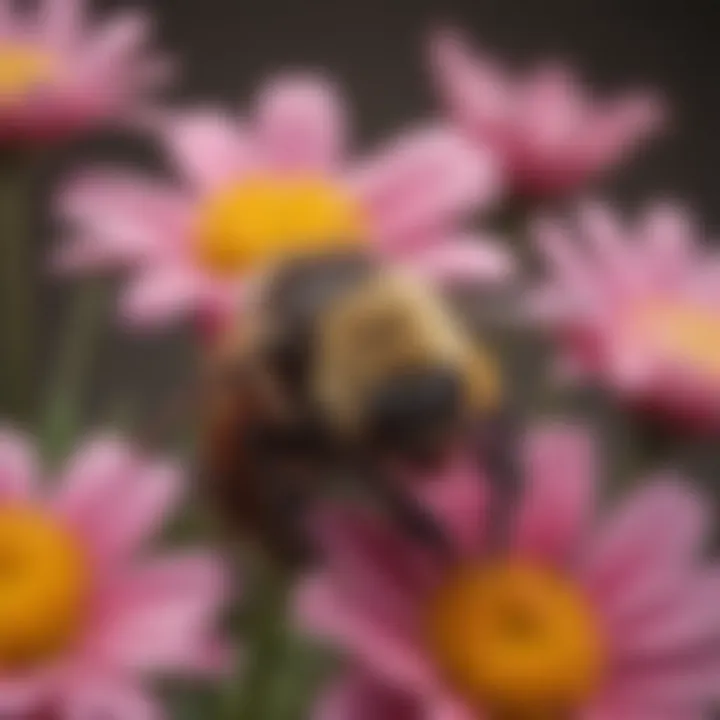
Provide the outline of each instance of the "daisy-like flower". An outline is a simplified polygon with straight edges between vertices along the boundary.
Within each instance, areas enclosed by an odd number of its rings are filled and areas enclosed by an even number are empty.
[[[160,554],[141,550],[179,498],[178,469],[164,460],[144,460],[119,441],[101,438],[90,442],[75,454],[53,488],[43,488],[35,451],[27,439],[4,429],[0,434],[0,716],[17,718],[50,716],[54,720],[101,717],[116,720],[155,720],[163,716],[160,708],[141,684],[146,673],[213,674],[224,669],[227,654],[214,630],[215,616],[225,599],[227,576],[215,553],[197,548]]]
[[[430,50],[432,71],[449,115],[464,133],[483,148],[490,146],[503,159],[508,182],[519,196],[539,197],[559,195],[573,191],[601,172],[617,164],[641,141],[658,129],[663,116],[658,100],[644,93],[633,93],[611,100],[602,100],[595,97],[566,66],[555,63],[547,63],[526,74],[514,73],[485,56],[474,52],[457,32],[441,31],[431,39]]]
[[[586,203],[577,214],[577,222],[570,224],[546,220],[537,224],[535,238],[546,267],[546,277],[538,291],[530,294],[529,309],[557,339],[560,367],[579,379],[593,379],[609,387],[641,410],[651,410],[668,420],[679,420],[698,430],[716,428],[720,419],[720,293],[717,255],[702,247],[700,236],[689,215],[677,206],[662,203],[649,208],[631,224],[622,221],[609,207],[598,203]]]
[[[60,199],[61,212],[77,229],[77,238],[62,250],[60,262],[66,266],[96,269],[103,266],[131,265],[136,270],[120,300],[122,315],[137,322],[163,322],[187,312],[213,317],[221,316],[236,303],[249,276],[275,260],[300,253],[350,247],[371,239],[377,252],[433,275],[496,278],[509,272],[509,255],[488,239],[471,235],[460,222],[473,211],[487,205],[498,193],[498,175],[489,155],[473,153],[461,137],[441,127],[424,127],[400,136],[373,158],[353,163],[347,162],[347,123],[343,104],[335,87],[317,76],[280,76],[262,88],[249,114],[244,120],[213,110],[179,113],[162,122],[162,134],[181,181],[176,184],[163,183],[120,171],[97,171],[72,182]]]
[[[100,24],[91,24],[86,16],[85,0],[40,0],[32,16],[20,8],[21,2],[2,0],[0,4],[0,143],[36,143],[63,138],[72,133],[126,117],[139,110],[147,95],[166,80],[169,68],[167,60],[147,50],[150,20],[142,13],[134,12],[117,15]]]
[[[325,698],[316,716],[326,720],[473,720],[479,718],[576,718],[586,720],[699,718],[720,687],[720,585],[717,566],[704,563],[700,556],[708,512],[702,500],[681,481],[662,474],[632,493],[615,511],[599,517],[594,513],[596,486],[592,442],[578,427],[550,424],[527,434],[522,451],[525,483],[503,552],[491,552],[487,545],[487,487],[475,470],[459,467],[421,492],[455,547],[455,556],[442,560],[376,515],[341,508],[327,509],[316,523],[326,559],[324,566],[303,582],[296,603],[303,626],[347,651],[353,669]]]

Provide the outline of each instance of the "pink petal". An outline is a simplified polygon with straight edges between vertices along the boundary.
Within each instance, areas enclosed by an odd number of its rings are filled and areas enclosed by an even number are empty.
[[[621,605],[624,598],[658,571],[682,568],[692,559],[704,539],[708,523],[707,510],[701,498],[693,489],[672,477],[658,478],[634,493],[606,523],[589,546],[583,572],[589,590],[596,598],[600,606],[611,612],[615,604]]]
[[[0,426],[0,502],[5,502],[16,499],[21,500],[26,499],[33,495],[40,472],[39,465],[39,458],[36,450],[28,438],[17,432]]]
[[[373,670],[377,676],[412,692],[419,692],[435,686],[434,673],[418,644],[387,627],[382,626],[377,620],[364,614],[362,609],[354,606],[351,599],[343,597],[328,576],[314,575],[302,581],[297,592],[295,607],[297,616],[302,626],[311,633],[332,641],[362,665]]]
[[[139,687],[129,683],[122,678],[103,680],[77,686],[66,702],[66,710],[63,716],[67,720],[97,720],[102,717],[111,720],[162,720],[166,717],[162,707]]]
[[[672,204],[660,204],[651,208],[645,216],[640,231],[646,271],[651,275],[657,288],[676,287],[686,279],[694,262],[699,260],[691,239],[695,236],[694,224],[688,212],[684,209]]]
[[[550,273],[570,301],[580,305],[588,312],[595,310],[604,300],[602,284],[598,282],[597,271],[578,248],[576,240],[558,223],[542,219],[535,222],[532,231],[536,246]]]
[[[591,126],[591,136],[583,148],[587,166],[596,169],[602,169],[619,161],[636,143],[658,131],[662,126],[667,115],[663,102],[655,96],[648,93],[639,92],[616,100],[605,107],[596,111],[596,116]]]
[[[637,248],[628,241],[626,232],[619,220],[607,205],[596,202],[586,202],[579,210],[579,224],[593,251],[599,266],[599,270],[610,285],[622,290],[632,289],[638,282],[638,272],[642,272],[643,268],[638,266],[638,258]]]
[[[373,220],[376,229],[389,251],[402,252],[401,242],[408,237],[434,229],[439,229],[484,206],[497,197],[499,190],[499,178],[497,164],[489,151],[472,147],[459,135],[443,127],[427,127],[405,133],[358,170],[351,180]]]
[[[480,470],[467,460],[458,460],[439,476],[421,480],[417,479],[413,484],[417,489],[417,494],[439,520],[460,555],[470,557],[479,553],[482,549],[487,521],[486,515],[488,496],[487,480],[482,474]]]
[[[422,710],[409,694],[400,692],[377,681],[362,673],[349,673],[332,683],[328,689],[322,694],[318,706],[311,716],[316,720],[423,720]]]
[[[447,103],[453,116],[459,120],[470,132],[486,130],[505,120],[512,107],[512,86],[497,67],[486,59],[473,55],[468,45],[459,33],[453,29],[445,29],[434,33],[431,38],[429,47],[432,70],[439,88]]]
[[[160,530],[165,520],[178,505],[183,489],[182,470],[176,463],[163,461],[158,461],[154,463],[137,467],[132,476],[127,478],[122,491],[117,493],[112,514],[112,523],[106,523],[104,527],[95,529],[95,547],[105,557],[127,557],[142,546],[141,545]]]
[[[425,714],[426,720],[484,720],[484,714],[469,708],[466,704],[455,698],[447,696],[428,704]]]
[[[72,524],[84,525],[111,511],[118,487],[124,484],[128,475],[136,468],[136,457],[129,445],[113,437],[100,437],[86,442],[70,459],[57,490],[56,497],[53,504],[56,511],[60,513]]]
[[[164,670],[215,673],[223,669],[227,656],[213,636],[216,614],[229,597],[230,583],[227,569],[213,552],[194,551],[149,561],[117,578],[110,590],[102,621],[92,642],[93,651],[115,666],[128,671]]]
[[[172,187],[142,176],[110,170],[95,170],[86,172],[67,183],[61,190],[57,203],[58,215],[78,231],[70,247],[61,248],[57,262],[64,269],[106,268],[176,254],[185,234],[188,221],[188,200]]]
[[[44,705],[54,689],[51,675],[38,672],[28,677],[0,680],[0,715],[4,718],[21,718],[28,717],[28,713]]]
[[[530,433],[527,438],[524,451],[525,477],[523,501],[519,514],[515,540],[515,551],[554,562],[562,562],[568,560],[584,533],[593,505],[596,481],[593,443],[587,432],[569,425],[551,425]]]
[[[265,159],[274,166],[305,171],[334,171],[340,163],[347,141],[347,121],[343,100],[337,87],[331,82],[320,76],[298,74],[276,77],[262,89],[256,102],[256,120],[258,137],[263,147]]]
[[[400,531],[370,514],[337,506],[319,509],[313,516],[311,530],[323,549],[326,567],[339,588],[368,614],[372,614],[383,622],[408,629],[414,621],[418,598],[424,594],[435,577],[434,568],[427,558]]]
[[[446,242],[412,254],[403,260],[424,277],[434,281],[453,283],[478,282],[495,282],[507,280],[513,273],[515,264],[512,254],[498,242],[486,236],[466,234],[456,239],[450,239]]]
[[[716,571],[693,580],[686,580],[672,599],[654,610],[647,611],[644,616],[638,617],[632,627],[628,626],[623,634],[616,639],[617,651],[621,653],[623,660],[651,659],[661,657],[681,657],[699,648],[717,646],[720,641],[720,573]]]
[[[39,11],[44,32],[51,42],[65,48],[71,49],[73,43],[78,41],[86,8],[86,0],[44,0]]]
[[[81,55],[83,82],[96,82],[102,78],[114,77],[118,79],[118,71],[125,68],[129,59],[139,51],[150,35],[152,20],[149,14],[139,11],[126,11],[116,14],[98,28],[84,45]],[[99,88],[104,91],[109,88]]]
[[[169,266],[142,272],[124,288],[119,301],[120,314],[127,323],[136,326],[153,327],[174,322],[198,309],[205,295],[203,291],[202,280],[189,268]]]
[[[253,154],[247,134],[238,121],[220,110],[205,109],[182,113],[170,117],[162,124],[162,131],[171,157],[179,173],[186,178],[199,190],[205,192],[242,176],[253,164]]]

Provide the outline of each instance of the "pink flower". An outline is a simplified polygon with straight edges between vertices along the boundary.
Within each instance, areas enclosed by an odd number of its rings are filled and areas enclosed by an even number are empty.
[[[296,599],[299,618],[307,629],[346,650],[351,671],[324,699],[317,716],[323,720],[472,720],[479,717],[575,717],[585,720],[614,720],[618,718],[677,719],[697,716],[717,696],[720,685],[720,576],[717,565],[704,564],[699,555],[708,522],[707,504],[682,482],[664,474],[632,492],[613,513],[595,516],[596,479],[592,443],[577,427],[551,425],[527,433],[521,455],[525,485],[502,551],[494,554],[487,544],[487,484],[473,469],[458,467],[421,491],[452,543],[456,555],[443,560],[376,515],[348,509],[325,510],[317,524],[326,564],[303,582]]]
[[[639,142],[658,129],[663,114],[656,99],[644,93],[635,93],[613,100],[595,99],[566,66],[546,64],[523,76],[500,67],[488,57],[474,53],[457,32],[440,32],[431,39],[432,70],[449,113],[458,126],[484,153],[488,146],[502,157],[509,182],[517,194],[534,197],[567,193],[577,189],[593,177],[619,163]]]
[[[0,143],[42,142],[62,138],[74,132],[126,117],[139,110],[146,96],[167,78],[169,67],[165,58],[149,53],[146,48],[150,24],[145,14],[136,12],[123,13],[93,28],[87,20],[84,0],[40,0],[32,18],[20,9],[20,2],[5,0],[0,7]]]
[[[663,414],[666,418],[691,422],[696,428],[715,427],[720,419],[720,271],[716,255],[702,249],[698,234],[689,216],[675,205],[655,205],[633,224],[624,224],[606,205],[586,204],[578,212],[578,221],[573,231],[558,222],[540,222],[536,229],[537,246],[547,266],[547,279],[530,300],[530,310],[557,338],[562,366],[578,377],[596,378],[632,403]]]
[[[179,113],[162,122],[164,140],[181,180],[176,185],[117,170],[98,170],[71,182],[61,197],[60,210],[77,229],[76,238],[61,251],[61,265],[88,270],[129,264],[134,272],[120,299],[122,316],[137,323],[164,323],[185,313],[221,318],[238,300],[248,277],[275,259],[296,253],[349,245],[371,237],[377,252],[430,275],[457,278],[499,278],[510,272],[509,254],[486,238],[475,236],[462,225],[472,211],[486,206],[498,193],[498,174],[489,156],[472,155],[463,139],[441,126],[414,129],[394,140],[374,157],[353,163],[347,160],[348,131],[345,107],[334,85],[316,76],[282,76],[263,87],[246,119],[211,109]]]
[[[148,673],[214,674],[223,669],[227,656],[212,627],[215,617],[226,595],[227,575],[214,552],[196,547],[163,554],[142,552],[178,500],[180,488],[177,468],[165,461],[143,459],[121,442],[108,438],[91,441],[77,452],[52,488],[43,488],[36,453],[26,438],[5,430],[0,433],[0,554],[2,561],[0,608],[0,716],[24,717],[47,711],[57,720],[104,717],[120,720],[155,720],[162,717],[161,709],[143,687],[141,678]]]

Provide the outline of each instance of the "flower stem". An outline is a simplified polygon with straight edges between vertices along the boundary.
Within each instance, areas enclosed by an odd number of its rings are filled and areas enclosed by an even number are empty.
[[[52,463],[61,458],[70,447],[81,428],[85,381],[90,371],[98,334],[107,304],[106,289],[96,281],[90,281],[78,287],[68,314],[58,360],[55,365],[57,372],[51,388],[42,423],[41,434],[47,459]]]
[[[34,351],[33,329],[35,325],[35,288],[33,268],[34,245],[32,241],[34,218],[32,209],[36,162],[35,153],[9,150],[0,154],[0,323],[2,356],[0,360],[0,415],[26,424],[33,413],[36,358]]]
[[[273,690],[273,682],[283,649],[286,629],[285,614],[289,584],[288,579],[277,567],[259,557],[258,560],[246,619],[245,630],[247,657],[245,670],[241,687],[227,694],[224,717],[230,720],[262,720],[265,716],[267,705]]]

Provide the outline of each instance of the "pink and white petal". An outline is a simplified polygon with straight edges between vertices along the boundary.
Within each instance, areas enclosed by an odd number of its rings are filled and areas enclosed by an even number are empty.
[[[554,424],[531,431],[526,438],[523,451],[524,473],[524,498],[519,511],[513,544],[516,552],[555,563],[568,561],[584,536],[593,509],[597,482],[594,463],[595,446],[588,432],[572,425]]]
[[[20,433],[9,428],[0,426],[0,502],[27,499],[34,494],[40,473],[40,466],[39,455],[29,438]]]
[[[319,702],[311,716],[315,720],[423,720],[421,704],[410,694],[384,684],[365,673],[356,671],[348,673],[332,683],[322,694]]]
[[[372,670],[374,674],[393,685],[411,692],[432,692],[436,687],[436,679],[430,660],[425,657],[420,643],[414,638],[407,637],[364,613],[363,608],[353,606],[351,599],[344,597],[331,578],[324,574],[314,574],[301,581],[295,596],[295,614],[302,628],[320,638],[334,643],[361,666]]]
[[[201,309],[201,304],[206,295],[204,291],[204,279],[190,268],[179,266],[143,270],[124,288],[119,300],[119,309],[121,317],[129,324],[139,327],[154,327],[176,322],[181,318]]]
[[[472,146],[459,134],[440,126],[429,126],[406,132],[355,171],[349,180],[371,219],[374,228],[389,251],[402,252],[402,242],[421,233],[437,230],[486,205],[498,196],[500,189],[500,176],[496,160],[489,150]]]
[[[409,254],[402,262],[424,277],[434,281],[451,283],[491,283],[505,281],[513,275],[515,268],[515,261],[511,253],[496,240],[483,235],[474,236],[468,233],[456,238],[448,238],[446,242],[441,242],[426,249]]]
[[[185,178],[200,192],[207,192],[221,184],[241,176],[254,166],[256,153],[246,131],[237,120],[221,110],[208,108],[202,110],[188,111],[169,116],[160,123],[160,129],[170,156],[180,175]]]
[[[708,524],[708,511],[702,499],[696,491],[676,477],[663,474],[632,494],[599,531],[589,545],[581,572],[588,589],[605,609],[611,611],[614,604],[623,602],[623,597],[649,576],[665,568],[669,570],[685,567],[698,551],[706,535]]]
[[[108,679],[92,679],[88,682],[76,684],[66,698],[64,712],[62,716],[64,720],[96,720],[100,718],[107,720],[163,720],[166,716],[160,704],[139,686],[121,677]]]
[[[337,170],[347,146],[348,123],[343,99],[336,85],[322,76],[307,74],[288,74],[274,78],[262,88],[256,101],[255,114],[256,136],[261,146],[264,161],[276,167],[289,170],[331,172]]]
[[[182,470],[178,464],[168,461],[156,461],[150,464],[140,464],[116,495],[111,522],[106,521],[104,525],[95,529],[94,548],[98,554],[107,559],[127,558],[140,548],[144,542],[160,531],[166,519],[178,505],[184,489]]]

